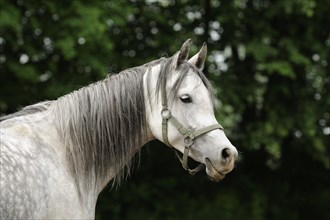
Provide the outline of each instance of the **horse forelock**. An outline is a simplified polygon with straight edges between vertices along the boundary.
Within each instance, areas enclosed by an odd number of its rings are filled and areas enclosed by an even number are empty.
[[[164,59],[160,59],[160,71],[156,86],[156,93],[159,97],[160,95],[162,90],[161,88],[163,84],[167,84],[168,80],[172,77],[176,70],[179,72],[179,75],[173,86],[170,91],[169,96],[169,101],[172,102],[175,96],[178,92],[184,79],[187,77],[190,70],[194,73],[195,73],[197,77],[199,77],[206,88],[208,91],[214,107],[215,103],[215,96],[213,88],[211,84],[206,77],[202,71],[200,70],[195,66],[187,61],[183,62],[178,68],[179,69],[175,69],[174,56],[172,56],[172,57]]]

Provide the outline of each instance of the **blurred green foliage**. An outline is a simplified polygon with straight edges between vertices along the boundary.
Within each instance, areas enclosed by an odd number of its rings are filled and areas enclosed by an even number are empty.
[[[228,136],[240,151],[241,158],[235,170],[221,183],[212,183],[202,174],[192,177],[183,171],[170,150],[156,141],[143,149],[139,170],[117,190],[108,188],[101,194],[96,213],[97,219],[220,219],[224,220],[243,219],[259,220],[266,219],[330,219],[330,153],[330,76],[329,72],[330,32],[330,0],[230,0],[181,1],[167,0],[93,1],[66,1],[0,0],[0,114],[12,113],[20,107],[47,99],[54,99],[68,92],[105,77],[108,73],[118,72],[123,69],[145,63],[166,54],[172,55],[188,37],[194,39],[193,54],[205,40],[208,44],[209,54],[205,72],[214,85],[220,100],[216,118],[224,125]]]

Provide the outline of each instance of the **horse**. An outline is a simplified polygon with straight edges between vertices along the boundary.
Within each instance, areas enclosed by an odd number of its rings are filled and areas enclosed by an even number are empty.
[[[151,140],[157,139],[176,151],[183,168],[192,174],[204,169],[209,177],[215,181],[220,181],[233,169],[238,153],[226,136],[223,128],[217,121],[214,114],[215,98],[211,84],[202,72],[207,52],[207,47],[205,42],[198,53],[188,59],[191,41],[189,38],[173,56],[152,61],[143,65],[127,69],[117,74],[113,74],[100,81],[91,84],[51,101],[46,101],[25,107],[20,111],[0,118],[0,190],[0,219],[93,219],[98,195],[108,183],[119,184],[129,176],[132,170],[132,159],[134,155],[139,155],[140,149]],[[188,157],[200,164],[192,170],[188,165]]]

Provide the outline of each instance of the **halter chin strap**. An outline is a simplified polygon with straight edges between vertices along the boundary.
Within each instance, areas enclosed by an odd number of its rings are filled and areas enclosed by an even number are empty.
[[[185,146],[182,158],[181,158],[176,151],[176,155],[179,159],[181,163],[183,168],[188,171],[192,175],[193,175],[203,169],[205,165],[201,163],[194,169],[190,169],[188,166],[188,157],[190,149],[194,142],[195,138],[196,138],[204,134],[217,129],[224,130],[220,124],[213,124],[197,130],[193,129],[188,129],[183,126],[171,113],[167,106],[167,102],[166,87],[165,83],[163,83],[162,88],[162,105],[163,107],[161,112],[162,120],[162,134],[164,143],[170,147],[175,148],[169,143],[168,136],[168,124],[169,122],[177,129],[180,134],[184,136],[184,142]]]

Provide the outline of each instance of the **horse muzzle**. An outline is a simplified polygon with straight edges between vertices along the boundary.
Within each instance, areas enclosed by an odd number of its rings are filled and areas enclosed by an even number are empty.
[[[206,167],[206,172],[207,174],[211,179],[212,180],[217,182],[225,178],[225,175],[232,171],[234,167],[235,162],[237,158],[237,150],[233,151],[226,148],[222,151],[220,161],[214,162],[213,162],[208,158],[207,157],[204,159],[204,163]]]

